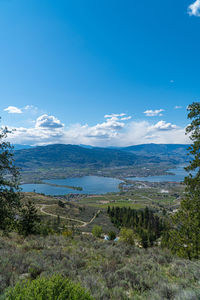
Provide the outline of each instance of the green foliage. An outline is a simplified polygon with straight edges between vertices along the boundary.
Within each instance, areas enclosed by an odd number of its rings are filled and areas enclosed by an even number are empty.
[[[26,202],[22,208],[21,207],[18,224],[18,229],[19,233],[25,236],[27,236],[30,234],[34,234],[38,233],[39,227],[40,218],[39,217],[37,214],[37,210],[35,206],[32,201],[29,200],[27,203]]]
[[[186,257],[190,259],[200,257],[200,102],[195,102],[188,106],[188,118],[192,120],[191,124],[186,128],[186,133],[190,135],[190,139],[194,142],[189,148],[189,153],[191,158],[190,163],[186,170],[191,171],[197,171],[196,175],[192,176],[190,173],[187,177],[186,176],[184,181],[186,185],[186,196],[181,202],[180,208],[176,214],[172,218],[173,228],[165,235],[163,243],[165,247],[166,246],[170,247],[173,252],[183,257]]]
[[[165,299],[165,291],[172,290],[175,294],[173,299],[199,299],[200,261],[191,261],[187,259],[178,258],[169,251],[158,247],[155,248],[141,249],[120,242],[114,243],[107,243],[88,235],[75,236],[71,239],[61,235],[37,236],[33,235],[23,238],[15,233],[11,233],[9,238],[0,236],[0,295],[5,294],[6,288],[14,285],[23,278],[32,278],[40,276],[50,276],[59,273],[75,282],[79,281],[83,287],[87,288],[95,299],[110,299],[114,300],[125,299],[157,299],[161,300]],[[193,294],[193,298],[188,296]],[[174,284],[177,288],[174,290]]]
[[[108,235],[109,240],[114,240],[116,237],[116,233],[114,231],[110,231],[109,230]]]
[[[180,208],[176,214],[171,218],[174,228],[169,230],[164,237],[163,244],[171,249],[173,253],[177,254],[180,256],[185,257],[189,259],[195,258],[199,258],[200,254],[200,211],[199,196],[190,194],[186,196],[181,202]]]
[[[94,227],[93,225],[92,232],[93,236],[97,237],[101,237],[101,235],[103,231],[101,226],[95,225]]]
[[[73,283],[69,279],[65,278],[60,275],[55,275],[47,279],[44,277],[38,278],[32,281],[24,281],[17,283],[15,287],[9,290],[6,295],[6,300],[20,300],[24,299],[35,300],[57,300],[55,299],[64,300],[70,299],[73,300],[91,300],[93,299],[85,289],[84,289],[78,284]]]
[[[190,134],[190,138],[193,143],[194,144],[191,144],[189,148],[188,148],[191,160],[189,166],[185,169],[188,171],[197,171],[197,174],[194,176],[190,175],[185,178],[186,190],[190,193],[198,192],[199,195],[200,193],[200,102],[195,102],[188,106],[188,118],[192,120],[190,125],[186,128],[186,134]]]
[[[69,229],[66,229],[66,230],[62,232],[62,234],[64,237],[71,238],[73,237],[73,231]]]
[[[134,245],[135,243],[135,235],[133,230],[131,229],[126,228],[122,228],[120,231],[120,241],[122,241],[127,244]]]
[[[32,279],[36,279],[41,273],[42,271],[41,267],[40,267],[36,265],[31,265],[28,270],[29,274],[30,274],[30,278]]]
[[[142,247],[146,249],[146,247],[147,249],[149,245],[148,242],[148,236],[146,232],[144,231],[142,231],[141,236],[141,241]]]
[[[50,225],[52,225],[47,223],[42,222],[42,224],[41,222],[38,229],[37,229],[39,234],[44,235],[42,236],[47,236],[47,235],[55,233],[51,227]]]
[[[146,206],[145,210],[135,210],[130,208],[122,207],[123,208],[117,207],[112,207],[111,209],[109,206],[107,211],[111,219],[111,222],[118,228],[124,227],[131,228],[141,241],[144,248],[147,248],[148,246],[152,246],[154,241],[160,237],[165,227],[163,220],[156,215],[149,209]]]
[[[14,164],[13,155],[13,149],[10,143],[6,142],[6,139],[8,132],[7,128],[0,129],[0,229],[5,232],[10,230],[15,220],[15,216],[20,206],[20,198],[18,182],[18,171]]]
[[[62,209],[63,208],[65,207],[65,203],[63,201],[59,200],[58,203],[58,207],[59,205]]]

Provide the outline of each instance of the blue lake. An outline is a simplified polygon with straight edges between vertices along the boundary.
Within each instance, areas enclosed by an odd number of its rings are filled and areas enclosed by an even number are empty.
[[[32,192],[34,191],[38,193],[43,193],[47,195],[63,195],[71,193],[76,194],[104,194],[110,192],[119,192],[118,186],[122,181],[118,179],[108,177],[90,176],[85,176],[83,177],[74,178],[58,179],[46,180],[45,182],[53,184],[61,185],[65,185],[78,187],[82,187],[84,189],[81,191],[72,189],[64,187],[51,186],[47,184],[25,184],[21,185],[24,192]],[[184,166],[180,166],[175,169],[168,170],[176,175],[162,175],[158,176],[138,177],[132,177],[126,178],[136,181],[159,182],[180,182],[184,180],[184,177],[189,174],[184,170]]]
[[[45,182],[53,184],[73,186],[77,187],[81,187],[84,189],[81,191],[72,189],[64,187],[61,187],[51,186],[47,184],[25,184],[21,185],[22,188],[24,192],[32,192],[34,191],[38,193],[43,193],[49,195],[63,195],[71,193],[78,194],[104,194],[110,192],[117,192],[119,191],[118,186],[120,182],[123,182],[121,180],[113,178],[106,177],[92,176],[85,176],[83,177],[73,178],[59,179],[45,180]]]
[[[168,172],[174,173],[174,175],[163,175],[157,176],[139,177],[130,177],[126,179],[128,179],[136,181],[140,181],[155,182],[180,182],[184,181],[185,176],[188,176],[189,173],[184,170],[184,167],[186,166],[180,166],[176,168],[168,170]],[[193,176],[194,174],[195,176],[195,172],[191,172]]]

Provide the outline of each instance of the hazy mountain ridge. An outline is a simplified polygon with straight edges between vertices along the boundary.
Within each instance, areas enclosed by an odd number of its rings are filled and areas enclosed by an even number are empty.
[[[156,155],[154,154],[180,154],[185,155],[187,154],[187,150],[189,146],[190,145],[182,144],[155,144],[151,143],[153,144],[143,144],[126,147],[121,148],[121,150],[122,150],[134,153],[144,153],[148,155],[152,154]]]
[[[14,144],[13,146],[15,150],[29,149],[34,147],[33,146],[27,145],[18,144]]]
[[[97,148],[89,149],[74,145],[53,144],[55,145],[41,146],[36,147],[29,149],[24,149],[15,151],[15,161],[17,165],[22,168],[31,167],[44,167],[49,165],[58,167],[62,166],[69,167],[92,167],[99,168],[108,166],[109,167],[122,166],[126,165],[126,166],[135,164],[138,160],[138,156],[134,154],[126,152],[119,150],[114,150],[103,148]]]
[[[130,166],[148,163],[157,163],[165,161],[175,164],[183,162],[187,159],[187,151],[188,145],[171,145],[167,144],[165,145],[149,144],[139,145],[115,149],[95,147],[91,148],[87,148],[75,145],[53,144],[54,145],[40,146],[15,151],[15,159],[16,165],[22,168],[33,168],[53,166],[54,167],[87,167],[96,168],[115,167]]]

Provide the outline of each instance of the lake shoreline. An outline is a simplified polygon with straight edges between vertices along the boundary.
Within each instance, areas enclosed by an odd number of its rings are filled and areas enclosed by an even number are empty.
[[[115,193],[121,191],[121,187],[125,181],[136,182],[136,181],[141,182],[175,182],[179,183],[184,181],[184,177],[188,175],[184,169],[185,165],[179,166],[173,169],[169,169],[164,175],[151,176],[141,177],[134,177],[120,178],[100,176],[90,176],[74,177],[62,179],[40,180],[32,184],[25,184],[21,185],[23,191],[32,192],[30,191],[35,191],[38,193],[44,193],[50,195],[58,195],[75,194],[73,193],[82,194],[105,194],[111,192]]]

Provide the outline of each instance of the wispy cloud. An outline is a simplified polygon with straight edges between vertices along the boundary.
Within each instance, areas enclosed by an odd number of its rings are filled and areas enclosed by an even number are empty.
[[[188,9],[188,13],[191,17],[192,16],[200,17],[200,0],[196,0],[195,2],[190,5],[189,5]]]
[[[36,106],[32,105],[26,105],[22,110],[25,112],[29,112],[34,113],[34,114],[38,112],[38,108]]]
[[[14,106],[9,106],[3,110],[7,112],[10,114],[21,114],[22,112],[22,110],[21,109]]]
[[[178,106],[178,105],[173,108],[175,109],[181,109],[182,107],[183,106]]]
[[[144,114],[149,117],[160,116],[164,115],[161,113],[164,112],[164,109],[158,109],[156,110],[148,110],[144,111]]]
[[[113,113],[111,114],[107,114],[103,117],[105,118],[108,119],[106,118],[111,118],[111,119],[115,118],[116,119],[121,119],[119,118],[123,117],[127,115],[124,113],[117,114]]]

